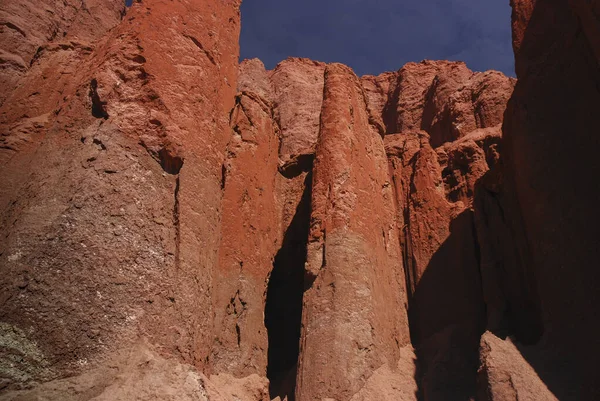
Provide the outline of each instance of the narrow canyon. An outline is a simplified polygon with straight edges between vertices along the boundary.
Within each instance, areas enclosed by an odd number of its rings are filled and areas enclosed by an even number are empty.
[[[130,8],[121,0],[27,0],[0,2],[0,401],[68,400],[295,401],[495,401],[600,400],[600,374],[595,366],[600,355],[600,267],[600,157],[600,0],[511,0],[516,79],[495,71],[475,72],[462,62],[425,60],[406,64],[397,71],[359,77],[346,65],[290,57],[269,71],[258,58],[239,62],[240,0],[135,0]]]

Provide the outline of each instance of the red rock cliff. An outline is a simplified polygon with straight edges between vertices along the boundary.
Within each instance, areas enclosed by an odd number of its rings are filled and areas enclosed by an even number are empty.
[[[2,189],[0,196],[2,286],[1,315],[3,336],[14,339],[4,352],[9,360],[32,353],[1,374],[16,383],[66,376],[94,364],[111,353],[145,337],[166,354],[175,354],[198,367],[206,366],[210,352],[213,317],[211,302],[212,273],[218,263],[222,176],[222,168],[230,135],[229,118],[236,91],[239,24],[239,1],[201,1],[177,2],[154,0],[134,4],[125,15],[123,2],[80,2],[74,7],[28,3],[17,10],[10,2],[1,5],[8,21],[3,27],[3,49],[25,60],[26,70],[3,70],[14,85],[5,87],[6,98],[0,110],[2,133],[0,150]],[[15,47],[14,32],[29,38]]]
[[[513,0],[513,27],[518,81],[494,71],[474,72],[461,62],[429,61],[407,64],[397,71],[359,78],[346,66],[290,57],[269,72],[258,59],[238,63],[239,1],[180,1],[144,0],[125,10],[121,1],[1,4],[0,179],[0,267],[0,399],[45,399],[322,400],[574,400],[599,398],[593,358],[599,353],[595,319],[598,239],[595,177],[599,169],[594,157],[599,54],[597,6],[593,1]]]

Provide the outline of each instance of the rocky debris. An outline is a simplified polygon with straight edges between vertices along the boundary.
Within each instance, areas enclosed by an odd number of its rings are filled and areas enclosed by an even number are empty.
[[[27,390],[7,392],[0,396],[1,401],[31,401],[43,399],[73,401],[79,400],[120,401],[136,400],[141,401],[168,400],[197,401],[227,401],[235,399],[242,401],[268,401],[267,382],[256,375],[243,379],[238,379],[225,375],[207,377],[196,370],[193,366],[181,363],[177,359],[162,357],[146,343],[136,343],[130,348],[110,355],[101,363],[85,367],[85,373],[64,379],[50,381]]]
[[[558,399],[548,388],[540,378],[535,369],[528,363],[515,343],[508,338],[504,340],[487,331],[481,338],[480,349],[480,357],[481,363],[478,373],[478,389],[477,400],[486,401],[496,401],[513,400],[552,401]]]

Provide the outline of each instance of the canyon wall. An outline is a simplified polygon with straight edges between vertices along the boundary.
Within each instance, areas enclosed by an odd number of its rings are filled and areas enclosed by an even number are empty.
[[[257,59],[238,62],[239,0],[137,0],[130,9],[117,0],[76,2],[0,4],[0,86],[0,224],[0,400],[83,399],[281,400],[567,400],[596,399],[600,395],[593,360],[598,353],[597,294],[598,219],[595,157],[600,49],[596,1],[513,0],[513,29],[518,81],[495,71],[473,72],[462,62],[428,61],[409,63],[397,71],[359,78],[346,66],[290,57],[270,71]]]
[[[599,145],[597,112],[600,100],[599,40],[600,4],[596,1],[514,0],[513,5],[513,38],[518,82],[504,118],[504,199],[506,206],[506,220],[516,234],[516,247],[521,255],[521,265],[509,265],[502,286],[504,292],[513,292],[516,287],[524,288],[530,307],[520,309],[530,317],[515,319],[514,326],[522,340],[533,346],[520,346],[521,353],[559,400],[599,399],[600,393],[595,358],[600,352],[598,334],[600,328],[595,315],[600,306],[597,291],[600,275],[595,266],[599,257],[600,217],[596,204],[600,194],[598,185],[586,183],[596,182],[600,167],[594,149]]]
[[[19,386],[75,374],[96,366],[114,354],[121,355],[141,339],[147,339],[160,354],[177,356],[182,361],[202,369],[207,365],[212,343],[212,276],[217,264],[220,235],[222,168],[230,135],[229,114],[234,105],[238,69],[239,1],[172,1],[152,0],[136,3],[126,11],[123,1],[65,2],[64,6],[54,2],[19,5],[3,2],[3,58],[23,61],[24,68],[3,68],[3,102],[1,108],[0,176],[3,183],[0,198],[2,289],[1,310],[4,380]],[[27,40],[13,38],[18,34]]]

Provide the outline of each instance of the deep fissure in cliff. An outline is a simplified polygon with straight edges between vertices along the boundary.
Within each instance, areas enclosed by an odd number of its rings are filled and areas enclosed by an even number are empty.
[[[306,250],[309,230],[312,181],[312,174],[308,173],[305,180],[305,188],[292,220],[285,233],[282,245],[274,259],[273,267],[268,284],[265,311],[265,324],[268,334],[268,357],[267,376],[270,381],[270,395],[272,399],[278,396],[283,400],[286,396],[289,401],[294,400],[301,328],[302,310],[302,302],[305,285],[304,281],[305,273]]]

